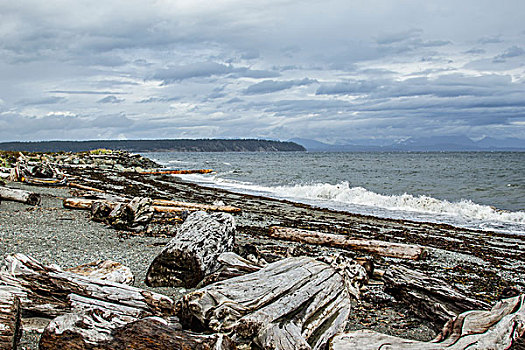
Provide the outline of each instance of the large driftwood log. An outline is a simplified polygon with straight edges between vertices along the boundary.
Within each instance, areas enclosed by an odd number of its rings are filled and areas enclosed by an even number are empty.
[[[367,330],[362,330],[340,334],[334,337],[330,344],[329,350],[359,349],[364,350],[394,349],[413,350],[437,350],[442,349],[453,350],[476,349],[507,349],[520,338],[525,336],[525,295],[515,297],[500,301],[489,311],[469,311],[461,314],[447,323],[438,337],[430,342],[423,342],[399,338]]]
[[[321,349],[331,336],[344,329],[350,310],[350,296],[358,296],[360,286],[366,279],[366,273],[360,265],[339,256],[333,259],[325,258],[330,264],[307,257],[289,258],[270,264],[258,271],[234,278],[215,283],[186,295],[177,304],[177,309],[183,325],[189,326],[195,322],[216,332],[232,332],[240,339],[253,340],[263,349]]]
[[[105,222],[117,229],[133,231],[144,231],[151,220],[153,216],[153,209],[151,206],[151,199],[143,197],[136,197],[128,203],[118,203],[115,207],[109,214],[105,221]]]
[[[325,233],[292,228],[273,226],[268,233],[269,237],[304,243],[328,246],[356,250],[364,251],[383,256],[416,260],[425,257],[427,253],[425,249],[421,246],[375,240],[360,239],[342,235]]]
[[[203,335],[179,330],[165,320],[157,317],[150,317],[128,323],[124,322],[116,314],[106,314],[96,311],[89,311],[83,314],[70,313],[56,318],[48,325],[41,337],[39,345],[40,350],[68,349],[83,350],[104,350],[123,349],[146,350],[154,349],[159,350],[177,349],[184,350],[203,350],[207,349],[224,350],[235,349],[233,342],[226,336],[221,334]]]
[[[41,199],[40,194],[35,193],[23,190],[10,188],[6,187],[0,186],[0,199],[15,201],[31,205],[36,205],[40,203]]]
[[[75,310],[94,309],[109,310],[135,319],[152,315],[171,315],[173,311],[173,300],[166,296],[123,284],[87,277],[41,264],[37,261],[22,254],[6,255],[0,275],[0,285],[6,285],[12,288],[20,298],[22,307],[29,315],[53,317]]]
[[[484,302],[470,298],[459,292],[442,280],[428,276],[422,273],[405,268],[401,266],[393,266],[386,271],[383,277],[386,292],[392,295],[397,299],[406,303],[411,309],[415,313],[424,318],[444,324],[450,319],[463,312],[474,309],[489,309],[490,305]]]
[[[231,215],[224,213],[217,213],[209,214],[199,211],[190,215],[182,225],[178,228],[176,237],[171,240],[157,257],[153,261],[148,270],[145,283],[150,286],[175,286],[194,287],[207,275],[216,271],[220,266],[217,257],[224,252],[233,250],[235,238],[235,221]]]
[[[21,322],[21,315],[20,302],[18,297],[10,291],[0,288],[0,349],[4,350],[12,349],[16,349],[22,333]]]
[[[218,256],[217,260],[222,266],[215,272],[206,276],[198,285],[197,287],[202,287],[212,283],[239,276],[254,272],[260,270],[263,266],[260,265],[246,259],[232,252],[224,252]]]
[[[66,269],[68,271],[92,278],[96,278],[129,285],[132,285],[135,280],[130,268],[114,261],[108,260],[100,260],[93,262],[77,266],[72,268]]]

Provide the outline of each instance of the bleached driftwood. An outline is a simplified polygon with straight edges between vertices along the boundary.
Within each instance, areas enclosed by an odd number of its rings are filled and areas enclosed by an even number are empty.
[[[132,285],[135,280],[130,268],[114,261],[108,260],[104,261],[100,260],[93,262],[77,266],[72,268],[66,269],[67,271],[93,278],[101,279],[129,285]]]
[[[173,300],[166,296],[119,283],[92,278],[65,271],[49,266],[45,266],[33,259],[22,254],[6,255],[0,274],[0,285],[10,286],[20,298],[22,307],[27,314],[40,316],[53,317],[75,310],[94,309],[109,310],[122,315],[126,315],[135,319],[152,315],[172,315]]]
[[[133,231],[144,231],[151,220],[153,216],[153,209],[151,206],[151,199],[143,197],[135,197],[128,203],[118,203],[115,207],[109,214],[105,221],[105,222],[117,229]]]
[[[221,334],[205,335],[182,331],[162,318],[156,317],[145,318],[128,323],[115,314],[99,312],[95,310],[81,314],[71,313],[55,318],[46,328],[40,339],[39,347],[41,350],[68,349],[97,350],[129,349],[140,350],[170,350],[174,349],[187,350],[209,349],[222,350],[235,349],[233,342],[226,336]]]
[[[206,285],[223,280],[243,275],[254,272],[260,270],[263,266],[254,263],[232,252],[224,252],[218,256],[217,260],[222,266],[215,272],[206,276],[198,285],[198,287],[206,286]]]
[[[68,184],[69,187],[80,189],[87,191],[91,191],[96,192],[103,193],[106,191],[92,187],[79,184],[70,182]]]
[[[358,349],[363,350],[396,350],[434,350],[445,349],[449,350],[480,349],[507,349],[525,335],[525,294],[517,297],[501,300],[489,311],[468,311],[461,314],[447,323],[438,337],[430,342],[424,342],[400,338],[375,332],[370,330],[361,330],[340,334],[334,337],[330,343],[329,350],[336,350]]]
[[[216,332],[232,332],[240,339],[253,340],[263,349],[321,349],[332,336],[343,329],[350,311],[350,296],[358,297],[361,284],[366,280],[366,273],[360,265],[340,257],[331,259],[326,257],[326,263],[307,257],[289,258],[270,264],[256,272],[215,283],[186,295],[177,304],[177,309],[183,325],[189,326],[196,322]]]
[[[212,211],[217,211],[228,212],[233,213],[242,211],[237,207],[221,205],[214,205],[195,203],[184,202],[180,201],[166,200],[157,199],[153,201],[153,205],[159,206],[170,207],[175,207],[186,208],[195,210]]]
[[[383,280],[385,285],[385,291],[393,296],[397,299],[406,303],[411,309],[415,313],[424,318],[444,324],[448,320],[465,311],[475,309],[489,309],[490,305],[484,302],[469,297],[457,291],[451,286],[444,281],[401,266],[393,266],[387,270],[383,276]]]
[[[0,286],[0,349],[16,349],[22,333],[21,322],[21,315],[20,302],[18,297],[10,291],[4,289]]]
[[[2,186],[0,186],[0,199],[15,201],[31,205],[36,205],[40,203],[41,199],[40,194],[19,189],[10,188]]]
[[[216,259],[221,253],[233,250],[235,238],[235,221],[231,215],[224,213],[216,213],[210,214],[200,211],[190,215],[177,231],[176,237],[172,239],[150,265],[146,277],[146,284],[150,286],[177,286],[194,287],[207,275],[216,271],[221,265]]]
[[[269,229],[268,235],[273,238],[281,239],[298,242],[319,245],[323,245],[347,249],[364,251],[383,256],[408,259],[420,259],[426,257],[426,251],[422,246],[375,240],[362,239],[336,234],[331,234],[292,228],[274,226]]]

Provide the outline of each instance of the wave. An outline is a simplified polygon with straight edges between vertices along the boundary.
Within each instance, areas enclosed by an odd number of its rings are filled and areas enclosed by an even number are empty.
[[[398,211],[407,211],[423,213],[462,217],[462,218],[503,222],[525,224],[525,212],[511,212],[499,210],[493,207],[484,205],[477,204],[469,200],[462,200],[458,202],[453,202],[438,199],[424,195],[416,196],[408,194],[396,195],[384,195],[373,192],[361,187],[350,187],[349,182],[344,182],[334,185],[324,183],[320,184],[306,185],[284,186],[275,187],[272,192],[287,197],[294,197],[306,199],[325,200],[355,205],[369,206]]]
[[[210,176],[197,174],[179,176],[185,179],[196,183],[205,184],[234,191],[254,194],[283,199],[361,214],[420,221],[427,221],[450,224],[469,228],[507,232],[525,233],[525,211],[514,212],[501,210],[490,206],[475,203],[470,200],[463,200],[456,202],[438,199],[423,195],[417,196],[409,194],[393,195],[386,195],[373,192],[361,187],[351,187],[348,182],[342,182],[337,184],[321,183],[302,185],[284,186],[262,186],[247,182],[232,180],[221,177],[231,172]]]

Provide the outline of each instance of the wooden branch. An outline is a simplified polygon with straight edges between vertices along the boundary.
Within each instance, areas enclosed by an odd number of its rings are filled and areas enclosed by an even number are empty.
[[[178,228],[176,237],[171,240],[157,257],[153,261],[148,270],[146,277],[146,284],[153,287],[162,286],[177,286],[194,287],[207,275],[212,273],[221,267],[216,258],[223,252],[233,250],[235,235],[235,222],[231,215],[224,213],[218,213],[208,214],[204,212],[195,212],[189,216],[183,224]]]
[[[65,270],[71,272],[92,278],[96,278],[129,285],[132,285],[135,279],[130,268],[114,261],[108,260],[103,261],[101,260],[77,266]]]
[[[1,287],[0,288],[0,349],[17,349],[18,344],[22,334],[20,300],[15,294]]]
[[[153,201],[153,205],[162,206],[168,206],[188,208],[197,210],[212,211],[217,211],[228,212],[233,213],[242,211],[238,207],[219,205],[212,205],[196,203],[191,203],[179,201],[165,200],[157,199]]]
[[[489,309],[490,305],[484,302],[468,297],[454,289],[444,281],[401,266],[393,266],[386,271],[383,277],[386,292],[392,295],[397,299],[407,304],[413,312],[424,318],[444,324],[450,319],[465,311],[473,309]]]
[[[171,170],[151,171],[147,171],[139,172],[139,174],[148,175],[154,175],[173,174],[196,174],[194,173],[204,174],[213,172],[213,170],[211,169],[194,169],[192,170]]]
[[[150,317],[131,322],[124,322],[118,315],[91,311],[81,314],[71,313],[56,318],[45,328],[40,340],[39,349],[44,350],[66,349],[99,350],[125,349],[146,350],[154,349],[159,350],[203,350],[207,349],[224,350],[236,349],[234,344],[228,336],[222,334],[204,335],[179,330],[165,320],[157,317]]]
[[[348,260],[343,264],[340,260],[338,268],[309,257],[299,257],[280,260],[252,273],[215,283],[186,295],[177,303],[177,309],[183,325],[190,326],[196,322],[216,332],[232,332],[240,339],[254,340],[261,349],[321,349],[332,336],[343,329],[350,311],[350,294],[348,286],[360,285],[366,278],[366,273],[360,265]]]
[[[0,186],[0,199],[20,202],[26,204],[32,205],[36,205],[40,203],[41,199],[40,194],[19,189],[16,189]]]
[[[329,350],[338,350],[354,349],[369,350],[389,349],[394,350],[437,350],[442,349],[453,350],[476,349],[508,349],[521,338],[525,337],[525,295],[499,301],[490,311],[468,311],[449,321],[444,327],[440,335],[434,340],[430,342],[423,342],[400,338],[375,332],[370,330],[362,330],[336,335],[330,343]]]
[[[79,184],[70,182],[69,184],[68,182],[68,186],[71,187],[88,191],[98,192],[103,193],[106,191],[95,188]]]
[[[168,315],[172,314],[173,303],[172,299],[166,296],[115,282],[86,277],[72,272],[63,271],[51,266],[44,266],[37,261],[22,254],[14,254],[5,257],[3,269],[0,273],[0,284],[8,286],[18,291],[24,311],[30,314],[44,315],[48,317],[54,317],[79,308],[87,307],[92,308],[96,306],[102,309],[110,308],[122,314],[137,318],[153,315]]]
[[[323,245],[353,250],[359,250],[383,256],[415,260],[425,258],[428,252],[421,246],[375,240],[360,239],[342,235],[325,233],[292,228],[273,226],[267,234],[273,238],[281,239],[298,242],[319,245]]]

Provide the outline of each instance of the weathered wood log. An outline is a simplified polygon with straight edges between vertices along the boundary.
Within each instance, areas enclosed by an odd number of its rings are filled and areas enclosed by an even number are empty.
[[[146,277],[146,284],[150,286],[183,286],[188,288],[196,286],[205,276],[214,272],[220,267],[217,257],[223,252],[233,250],[235,238],[235,221],[231,215],[224,213],[216,213],[210,214],[200,211],[190,215],[182,225],[178,228],[176,237],[172,239],[158,256],[154,259],[149,268]]]
[[[71,198],[66,198],[63,200],[63,204],[64,208],[72,209],[91,210],[92,204],[100,200],[78,197],[75,197]],[[107,202],[114,206],[118,203],[111,202]]]
[[[40,194],[19,189],[10,188],[6,187],[0,186],[0,199],[15,201],[31,205],[36,205],[40,203],[41,199]]]
[[[363,251],[383,256],[415,260],[424,258],[427,254],[425,248],[417,245],[413,245],[383,241],[362,239],[336,234],[331,234],[292,228],[272,226],[267,234],[273,238],[288,240],[297,242],[335,247]]]
[[[56,318],[48,325],[41,337],[39,345],[40,350],[68,349],[83,350],[104,350],[123,349],[146,350],[154,349],[163,350],[203,350],[207,349],[224,350],[235,349],[234,343],[225,335],[221,334],[205,335],[179,330],[165,320],[157,317],[150,317],[127,323],[123,322],[117,315],[92,311],[82,314],[71,313]]]
[[[204,174],[213,172],[213,170],[211,169],[191,169],[189,170],[170,170],[150,171],[145,171],[139,172],[139,174],[148,175],[155,175],[174,174],[196,174],[194,173]]]
[[[4,289],[0,287],[0,349],[4,350],[13,349],[17,349],[18,344],[22,334],[20,301],[18,297],[10,291]]]
[[[109,309],[120,314],[135,318],[145,317],[152,315],[171,315],[173,311],[173,300],[166,296],[115,282],[91,278],[67,271],[63,271],[54,267],[42,265],[37,261],[22,254],[6,255],[0,274],[0,285],[10,286],[20,298],[22,307],[27,314],[40,315],[48,317],[55,317],[73,310],[98,308],[104,310]]]
[[[434,278],[419,272],[411,270],[401,266],[393,266],[388,269],[383,276],[383,280],[385,285],[385,291],[393,296],[398,300],[405,302],[411,309],[415,313],[424,318],[444,324],[445,322],[463,312],[474,309],[489,309],[490,305],[482,301],[470,298],[459,292],[442,280]]]
[[[115,207],[109,214],[105,221],[108,224],[117,229],[122,230],[134,231],[137,232],[145,230],[148,224],[151,220],[153,216],[153,209],[151,206],[151,199],[143,197],[135,197],[128,203],[118,203]]]
[[[254,272],[259,270],[264,267],[254,263],[232,252],[224,252],[218,256],[217,260],[222,266],[215,272],[206,276],[197,286],[199,288],[205,286],[209,284]]]
[[[240,208],[232,206],[218,205],[213,205],[196,203],[192,203],[179,201],[167,200],[155,199],[153,201],[153,205],[159,206],[178,207],[192,209],[196,210],[211,211],[218,211],[234,213],[239,212],[242,210]]]
[[[106,191],[99,189],[88,186],[83,185],[75,183],[70,182],[69,181],[68,186],[71,187],[88,191],[90,191],[103,193]]]
[[[307,257],[298,257],[280,260],[252,273],[215,283],[186,295],[178,302],[176,307],[182,324],[188,327],[196,322],[216,332],[232,332],[239,339],[253,340],[263,349],[321,349],[331,336],[344,329],[350,310],[350,296],[359,297],[359,288],[366,279],[366,273],[362,267],[354,262],[341,258],[329,260],[330,264]]]
[[[111,281],[128,285],[132,285],[134,281],[134,276],[130,268],[114,261],[108,260],[101,260],[77,266],[65,270],[71,272],[92,278]]]
[[[424,342],[400,338],[375,332],[370,330],[360,330],[337,335],[331,340],[329,350],[359,349],[364,350],[394,349],[413,350],[437,350],[442,349],[453,350],[476,349],[507,349],[520,338],[525,337],[525,295],[515,297],[500,301],[489,311],[469,311],[461,314],[447,323],[438,337],[430,342]]]

